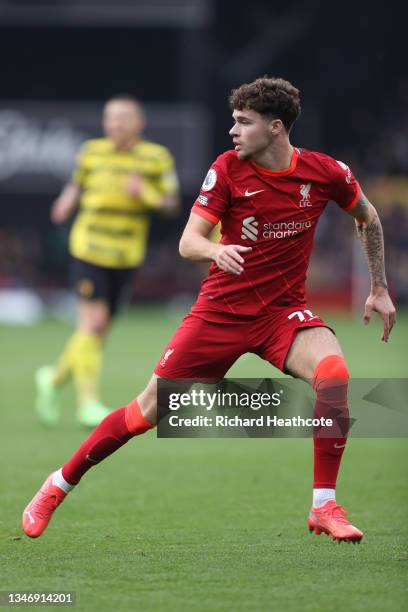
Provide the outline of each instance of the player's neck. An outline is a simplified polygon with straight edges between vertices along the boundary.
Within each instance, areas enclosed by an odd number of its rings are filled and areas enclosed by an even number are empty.
[[[258,165],[273,171],[282,171],[286,170],[290,167],[294,149],[287,138],[283,139],[277,140],[270,146],[258,154],[251,159]]]
[[[135,145],[137,144],[138,140],[138,138],[134,138],[134,137],[129,139],[121,141],[112,141],[115,149],[118,151],[128,151],[132,150]]]

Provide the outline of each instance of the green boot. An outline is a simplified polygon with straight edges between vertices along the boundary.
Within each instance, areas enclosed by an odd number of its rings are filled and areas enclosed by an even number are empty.
[[[110,409],[105,406],[97,401],[91,401],[79,407],[77,417],[80,424],[86,427],[94,428],[110,413]]]
[[[51,366],[42,366],[37,370],[35,375],[36,391],[35,408],[40,421],[44,426],[55,426],[59,420],[60,414],[60,388],[53,383],[54,373],[54,368]]]

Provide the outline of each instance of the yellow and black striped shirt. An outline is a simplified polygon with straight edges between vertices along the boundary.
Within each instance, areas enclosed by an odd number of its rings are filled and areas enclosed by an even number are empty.
[[[160,208],[163,195],[178,193],[178,182],[172,155],[164,146],[141,140],[129,151],[118,151],[110,139],[103,138],[85,141],[78,155],[77,164],[72,181],[82,188],[79,211],[74,223],[70,237],[70,253],[75,257],[103,267],[126,268],[139,265],[144,261],[150,224],[150,213]],[[139,174],[142,178],[142,193],[137,199],[126,192],[126,184],[132,174]]]

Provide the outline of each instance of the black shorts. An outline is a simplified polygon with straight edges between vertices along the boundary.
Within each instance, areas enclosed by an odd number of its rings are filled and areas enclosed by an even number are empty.
[[[130,289],[130,283],[136,268],[109,268],[95,265],[79,259],[71,257],[71,280],[76,293],[79,298],[90,301],[100,299],[105,300],[108,304],[111,315],[115,314],[121,301],[125,298]]]

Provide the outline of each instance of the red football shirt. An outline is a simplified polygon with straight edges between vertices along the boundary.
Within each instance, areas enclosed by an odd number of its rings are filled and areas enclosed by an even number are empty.
[[[244,271],[239,275],[223,272],[213,262],[208,276],[202,283],[198,299],[192,309],[193,314],[206,313],[206,317],[218,320],[217,313],[229,313],[234,315],[257,316],[283,306],[305,304],[305,282],[316,225],[329,200],[333,200],[344,210],[348,211],[355,206],[360,196],[360,187],[347,165],[321,153],[295,148],[292,157],[290,167],[283,171],[270,171],[248,160],[240,161],[234,150],[228,151],[218,157],[208,172],[192,211],[215,224],[221,221],[222,244],[238,244],[252,247],[252,251],[245,255]]]

